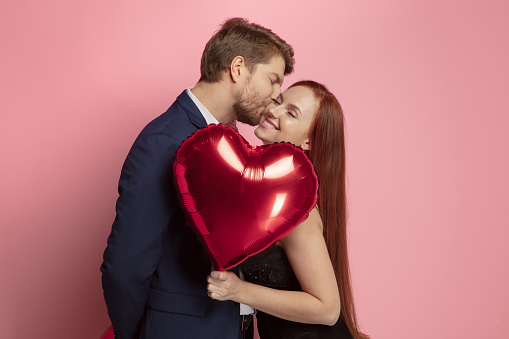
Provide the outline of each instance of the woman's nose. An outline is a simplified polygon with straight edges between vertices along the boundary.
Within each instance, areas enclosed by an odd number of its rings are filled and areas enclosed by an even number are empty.
[[[268,110],[268,116],[272,118],[277,118],[279,113],[278,105],[274,104],[272,104],[270,108]]]

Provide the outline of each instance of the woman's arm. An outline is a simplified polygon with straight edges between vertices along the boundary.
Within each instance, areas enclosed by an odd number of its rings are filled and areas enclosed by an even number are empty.
[[[287,237],[281,240],[280,244],[284,249],[294,272],[301,286],[303,291],[282,291],[254,284],[240,280],[234,273],[223,271],[213,271],[208,278],[208,295],[212,298],[218,300],[231,300],[248,305],[254,308],[277,317],[296,322],[332,325],[336,323],[340,312],[340,300],[335,276],[322,233],[322,224],[318,211],[314,208],[307,219],[293,230]]]

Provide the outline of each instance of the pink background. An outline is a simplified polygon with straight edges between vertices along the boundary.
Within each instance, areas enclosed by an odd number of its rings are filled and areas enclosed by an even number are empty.
[[[146,123],[164,111],[184,88],[195,84],[199,75],[199,60],[205,43],[226,17],[243,16],[273,29],[295,47],[296,71],[284,84],[309,77],[327,84],[343,104],[347,121],[351,267],[359,319],[363,329],[375,339],[432,338],[509,338],[509,221],[508,95],[509,91],[509,3],[505,1],[418,1],[398,0],[376,1],[230,1],[101,1],[27,0],[4,2],[0,6],[1,67],[0,84],[0,271],[0,337],[5,338],[98,338],[109,324],[102,293],[99,268],[113,218],[117,183],[122,163],[136,135]],[[241,128],[244,135],[254,142],[250,128]]]

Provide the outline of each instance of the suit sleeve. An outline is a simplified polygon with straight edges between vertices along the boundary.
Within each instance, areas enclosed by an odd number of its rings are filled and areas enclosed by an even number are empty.
[[[118,339],[130,339],[139,338],[140,327],[148,296],[151,278],[162,257],[162,242],[174,211],[179,206],[174,191],[172,161],[180,143],[175,141],[171,136],[163,134],[151,134],[136,140],[124,163],[119,182],[119,195],[116,206],[116,216],[103,258],[103,263],[101,267],[104,295],[110,317]]]

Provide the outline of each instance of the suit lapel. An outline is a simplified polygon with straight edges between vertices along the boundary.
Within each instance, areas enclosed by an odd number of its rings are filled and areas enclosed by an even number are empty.
[[[202,115],[198,108],[193,101],[189,96],[185,89],[177,98],[177,102],[187,113],[189,117],[191,123],[199,129],[207,126],[206,120]],[[239,270],[238,266],[230,270],[239,276]]]

